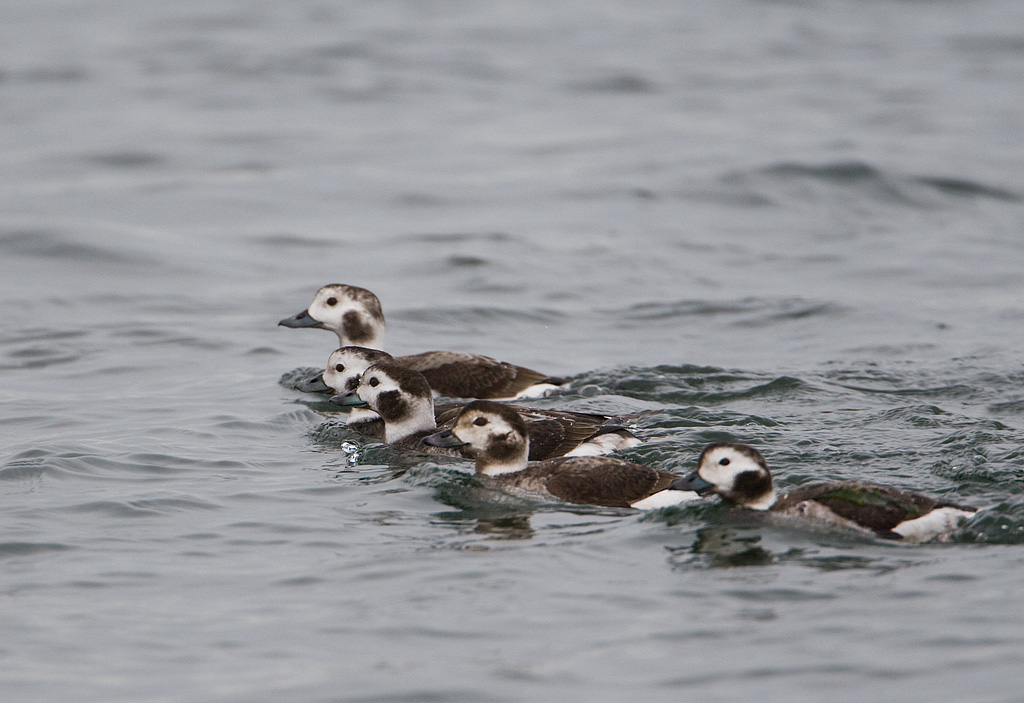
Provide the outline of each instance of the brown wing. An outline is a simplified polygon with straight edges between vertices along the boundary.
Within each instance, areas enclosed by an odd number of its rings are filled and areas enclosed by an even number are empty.
[[[486,399],[509,398],[537,383],[546,381],[557,382],[563,379],[553,379],[539,372],[481,355],[436,351],[395,358],[398,363],[423,374],[431,388],[441,394],[451,397],[478,398]]]
[[[678,476],[673,474],[637,464],[606,457],[573,457],[543,462],[550,474],[546,482],[546,491],[567,502],[615,507],[629,507],[633,503],[666,488]]]
[[[567,426],[552,418],[543,418],[529,419],[525,418],[528,430],[529,442],[529,459],[535,461],[559,457],[575,448],[589,437],[593,432],[591,428]]]
[[[613,432],[622,432],[624,429],[613,417],[599,414],[531,408],[512,405],[527,424],[530,440],[530,461],[536,461],[563,456],[597,435]]]

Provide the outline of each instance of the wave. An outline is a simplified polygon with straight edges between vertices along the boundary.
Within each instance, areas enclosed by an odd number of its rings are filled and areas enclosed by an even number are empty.
[[[619,73],[582,80],[572,81],[565,84],[571,93],[587,94],[592,93],[605,94],[644,95],[659,92],[658,86],[653,82],[639,75],[631,73]]]
[[[14,229],[0,234],[0,255],[28,257],[80,264],[98,263],[124,265],[154,262],[148,258],[141,255],[81,241],[82,237],[73,234],[44,229]]]
[[[859,200],[915,207],[931,208],[938,202],[950,199],[983,199],[1015,203],[1024,201],[1024,194],[1010,188],[978,182],[965,178],[935,174],[906,174],[881,168],[862,161],[838,161],[830,163],[814,164],[791,162],[781,162],[750,170],[728,173],[718,180],[729,192],[746,194],[741,200],[752,206],[776,205],[793,198],[803,201],[819,199],[835,200],[835,190],[855,193]]]
[[[685,300],[665,302],[646,302],[634,304],[624,308],[602,311],[601,314],[615,317],[630,325],[644,326],[651,321],[669,321],[694,317],[735,317],[733,324],[741,326],[758,326],[780,321],[819,317],[839,317],[849,310],[843,306],[830,302],[809,300],[802,298],[790,298],[772,299],[749,297],[732,301]]]
[[[397,320],[407,324],[434,325],[445,326],[457,323],[465,325],[496,322],[530,322],[546,324],[555,324],[565,319],[566,314],[553,309],[535,308],[528,309],[520,308],[505,308],[482,306],[460,307],[449,307],[434,306],[423,308],[398,308],[388,313],[389,319]]]
[[[427,232],[403,234],[390,238],[392,241],[401,242],[426,243],[431,245],[440,244],[495,243],[527,243],[523,237],[500,231],[491,231],[489,232]]]
[[[63,552],[75,549],[73,545],[57,543],[23,542],[11,541],[6,542],[0,542],[0,560],[14,558],[42,555],[58,552]]]

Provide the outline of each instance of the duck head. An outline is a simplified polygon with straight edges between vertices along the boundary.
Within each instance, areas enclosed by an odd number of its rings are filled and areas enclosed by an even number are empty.
[[[744,507],[762,510],[768,510],[776,501],[771,476],[764,458],[757,450],[747,445],[730,443],[708,444],[702,451],[696,469],[688,475],[673,482],[669,487],[678,490],[690,490],[702,495],[714,493],[728,501]]]
[[[477,400],[466,405],[457,417],[451,428],[423,438],[423,442],[436,446],[463,448],[463,452],[475,460],[477,472],[492,475],[519,471],[526,467],[529,453],[528,430],[522,417],[511,407],[491,401]]]
[[[307,309],[280,321],[279,325],[294,328],[319,328],[335,332],[341,345],[359,345],[372,348],[382,346],[385,322],[379,299],[372,292],[359,287],[342,284],[331,284],[322,287],[317,291],[312,302]]]

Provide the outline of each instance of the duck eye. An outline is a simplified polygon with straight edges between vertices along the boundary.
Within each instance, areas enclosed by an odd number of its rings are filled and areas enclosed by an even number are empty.
[[[719,460],[718,464],[722,466],[727,466],[731,463],[729,458],[727,457],[723,457],[723,458]]]
[[[335,306],[338,302],[337,298],[334,297],[330,297],[325,301],[328,306]]]
[[[343,364],[340,363],[336,364],[334,368],[335,368],[336,372],[343,372],[345,368]]]
[[[473,422],[474,425],[479,426],[484,426],[488,424],[487,418],[482,416],[476,418]]]
[[[371,387],[375,387],[379,385],[379,381],[377,377],[374,377],[370,379],[368,383]]]

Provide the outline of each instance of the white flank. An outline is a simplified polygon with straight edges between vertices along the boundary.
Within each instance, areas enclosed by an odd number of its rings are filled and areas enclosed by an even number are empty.
[[[613,452],[637,446],[643,442],[633,436],[625,437],[615,433],[607,433],[591,438],[564,455],[569,457],[606,455]]]
[[[961,520],[971,517],[977,512],[950,507],[937,508],[922,517],[902,522],[891,530],[900,535],[906,540],[918,542],[926,541],[934,537],[953,530]]]
[[[541,398],[546,396],[560,388],[560,386],[548,383],[539,383],[531,386],[521,391],[512,398],[515,400]]]
[[[695,492],[669,489],[665,489],[639,501],[632,503],[631,507],[642,510],[651,510],[678,505],[684,503],[693,502],[700,499],[699,495]]]

